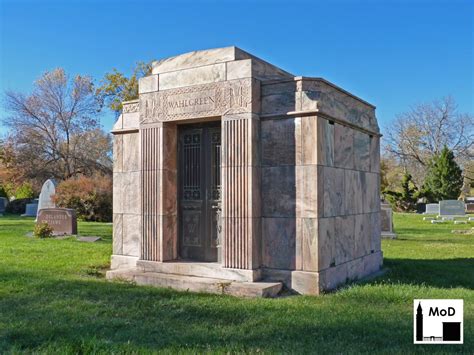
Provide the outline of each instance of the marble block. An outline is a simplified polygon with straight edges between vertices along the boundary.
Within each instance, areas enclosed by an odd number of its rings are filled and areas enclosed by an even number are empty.
[[[354,140],[353,138],[354,134],[354,130],[350,127],[335,123],[334,128],[334,136],[335,134],[334,143],[335,147],[334,152],[334,166],[349,169],[354,169]]]
[[[318,164],[318,142],[317,144],[318,136],[318,118],[314,116],[301,117],[301,164],[307,165],[312,164]]]
[[[264,217],[296,217],[296,184],[295,167],[289,166],[282,166],[280,167],[266,167],[262,168],[262,211]]]
[[[319,216],[322,204],[322,198],[317,195],[322,191],[321,184],[318,183],[319,171],[318,166],[314,165],[308,165],[304,166],[295,166],[296,174],[296,215],[299,217],[315,218]]]
[[[336,217],[335,220],[335,259],[336,265],[338,265],[354,259],[355,239],[355,216],[351,215],[352,216]]]
[[[263,265],[266,267],[280,269],[288,269],[290,270],[295,268],[296,231],[296,218],[263,218],[262,232],[263,242]]]
[[[114,213],[113,216],[113,254],[115,254],[119,255],[123,253],[123,215],[121,214]]]
[[[354,168],[357,170],[366,171],[370,171],[370,144],[371,140],[368,134],[355,130],[354,133]]]
[[[344,215],[344,181],[344,171],[343,169],[328,167],[323,167],[323,183],[324,199],[323,203],[324,217],[330,217]]]
[[[261,132],[262,166],[295,165],[295,149],[296,145],[295,138],[295,122],[293,118],[288,119],[270,120],[261,122]]]
[[[318,116],[317,121],[317,160],[318,164],[328,166],[334,166],[334,122],[329,121]]]
[[[159,85],[160,91],[193,85],[212,83],[226,80],[226,67],[225,63],[220,63],[178,71],[168,72],[159,75]]]
[[[140,215],[123,214],[122,220],[123,230],[122,243],[123,241],[123,255],[134,256],[140,256],[140,242],[141,220]]]
[[[139,171],[140,164],[139,147],[139,133],[131,133],[122,135],[122,148],[120,153],[123,155],[122,171],[127,172],[134,172]]]
[[[301,218],[302,228],[302,269],[306,271],[315,271],[319,270],[318,259],[318,245],[319,247],[318,238],[318,219],[314,218]]]
[[[143,77],[139,79],[139,94],[148,93],[158,91],[159,87],[159,80],[158,75],[148,75],[150,76]]]
[[[329,218],[320,218],[318,222],[318,269],[321,270],[328,268],[335,265],[336,261],[336,242],[335,217]]]

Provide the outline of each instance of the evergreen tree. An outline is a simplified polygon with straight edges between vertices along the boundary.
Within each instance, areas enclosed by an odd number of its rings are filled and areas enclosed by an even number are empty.
[[[400,211],[411,211],[415,209],[419,193],[418,189],[412,180],[412,175],[407,172],[405,172],[402,179],[401,186],[401,191],[394,191],[386,190],[383,192],[385,197],[395,210]]]
[[[435,155],[430,162],[428,171],[424,185],[424,195],[432,202],[449,199],[457,199],[460,195],[463,183],[463,177],[461,169],[454,159],[454,153],[445,146],[444,147],[439,155]]]

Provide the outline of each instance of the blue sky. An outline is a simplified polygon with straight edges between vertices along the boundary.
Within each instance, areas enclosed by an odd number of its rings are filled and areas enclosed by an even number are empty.
[[[381,128],[386,128],[398,113],[406,111],[411,105],[448,95],[455,97],[461,111],[474,113],[474,1],[465,0],[427,1],[254,1],[90,1],[22,1],[0,0],[0,92],[9,89],[28,92],[34,80],[43,72],[58,67],[63,67],[72,74],[88,74],[99,80],[105,73],[113,68],[129,73],[136,61],[162,58],[194,50],[235,45],[296,75],[323,77],[377,106],[377,114]],[[115,119],[109,112],[101,118],[105,129],[110,130]],[[0,118],[6,113],[0,107]],[[5,134],[5,128],[0,125],[0,131]]]

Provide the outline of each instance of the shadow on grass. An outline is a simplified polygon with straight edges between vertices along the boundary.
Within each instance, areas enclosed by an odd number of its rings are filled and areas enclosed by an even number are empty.
[[[415,284],[423,284],[427,286],[431,286],[441,288],[452,288],[459,287],[474,290],[474,258],[438,259],[398,259],[384,258],[384,265],[390,269],[390,273],[387,275],[392,280],[397,280],[404,283]]]
[[[366,335],[366,320],[344,315],[343,306],[338,306],[337,311],[332,307],[325,309],[304,304],[297,308],[292,304],[290,313],[285,300],[249,300],[223,296],[187,293],[161,289],[153,289],[126,284],[91,281],[48,279],[44,278],[39,282],[30,284],[28,292],[10,294],[0,300],[0,324],[9,326],[0,328],[0,351],[16,350],[20,351],[65,347],[74,353],[82,353],[92,346],[94,351],[128,350],[153,351],[166,349],[204,351],[214,349],[238,350],[247,349],[264,349],[268,351],[276,351],[302,349],[310,350],[319,347],[336,349],[340,352],[349,347],[342,339],[346,333],[353,335],[346,341],[351,342],[354,336],[367,340],[360,350],[383,345],[383,337]],[[402,333],[398,322],[377,317],[374,312],[371,321],[375,323],[375,327],[392,336],[410,336],[410,319]],[[0,282],[35,278],[33,274],[14,272],[1,272]],[[340,310],[343,318],[340,322],[328,321]],[[397,340],[389,342],[396,346]]]
[[[353,296],[348,303],[327,296],[269,300],[252,300],[221,296],[180,292],[164,289],[155,289],[123,283],[110,283],[98,280],[65,280],[58,278],[46,277],[34,272],[0,271],[0,284],[6,285],[0,301],[0,352],[7,352],[13,349],[21,352],[35,350],[78,353],[99,352],[135,352],[163,350],[197,352],[223,350],[230,352],[260,349],[271,352],[290,352],[294,351],[343,353],[349,350],[356,352],[366,352],[376,349],[413,351],[411,328],[411,307],[407,307],[401,314],[399,307],[386,303],[376,305],[370,298]],[[409,274],[427,271],[431,267],[441,268],[446,260],[410,261],[402,259],[387,261],[393,267],[414,269]],[[464,260],[452,260],[448,268],[467,267]],[[451,350],[463,351],[458,347]]]

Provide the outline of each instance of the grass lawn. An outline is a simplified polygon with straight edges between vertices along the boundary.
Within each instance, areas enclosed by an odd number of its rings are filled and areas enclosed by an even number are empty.
[[[363,352],[378,353],[449,352],[474,353],[474,235],[453,235],[450,230],[469,228],[473,226],[433,225],[422,221],[421,215],[397,214],[394,219],[398,240],[383,240],[382,246],[388,271],[385,275],[367,283],[349,286],[337,292],[317,297],[297,296],[275,299],[240,299],[229,296],[197,294],[137,286],[131,284],[105,281],[102,270],[108,266],[111,250],[111,224],[79,223],[80,234],[101,236],[104,240],[94,243],[83,243],[72,239],[60,240],[38,240],[24,235],[33,229],[33,219],[8,216],[0,218],[0,353],[135,353],[160,351],[169,352],[239,352],[346,353]],[[464,298],[464,345],[412,345],[412,307],[414,298]]]

